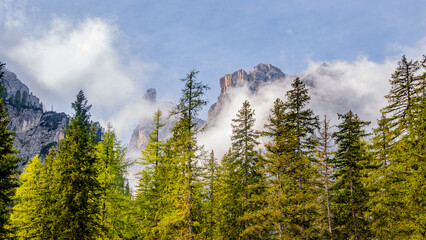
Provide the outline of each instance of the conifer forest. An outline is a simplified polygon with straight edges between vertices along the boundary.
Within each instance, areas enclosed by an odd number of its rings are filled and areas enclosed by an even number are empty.
[[[354,111],[337,113],[339,121],[334,127],[328,120],[330,116],[320,116],[307,107],[310,100],[308,88],[298,77],[293,80],[291,89],[275,100],[262,130],[255,129],[256,114],[249,101],[245,101],[232,120],[231,146],[223,157],[197,142],[197,135],[202,128],[197,127],[195,120],[207,103],[204,96],[209,87],[198,80],[196,71],[190,71],[182,81],[181,98],[170,113],[158,111],[152,116],[153,128],[146,147],[141,153],[138,161],[143,167],[138,176],[138,186],[131,191],[126,178],[126,170],[131,163],[126,156],[125,147],[120,143],[112,125],[108,126],[101,137],[95,131],[90,112],[91,106],[83,91],[78,92],[72,105],[73,115],[65,130],[65,136],[56,147],[52,147],[45,158],[35,156],[22,171],[17,168],[20,161],[16,154],[20,150],[13,147],[14,132],[6,128],[10,120],[4,100],[0,97],[0,239],[250,239],[426,239],[426,58],[411,60],[403,56],[395,67],[395,71],[389,78],[390,90],[386,96],[387,105],[380,110],[381,117],[370,131],[370,120],[360,119]],[[171,138],[162,141],[158,134],[172,115],[177,120],[171,130]]]

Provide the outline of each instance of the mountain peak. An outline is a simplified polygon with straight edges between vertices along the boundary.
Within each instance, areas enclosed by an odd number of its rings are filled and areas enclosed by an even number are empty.
[[[286,76],[280,69],[270,64],[265,64],[261,63],[253,67],[253,71],[247,72],[242,69],[238,70],[231,74],[225,74],[220,80],[220,89],[221,91],[219,96],[217,102],[212,105],[209,111],[208,119],[212,119],[221,111],[223,101],[224,101],[229,89],[232,88],[244,86],[246,85],[252,92],[256,92],[259,88],[260,85],[266,82],[271,82],[285,78]]]

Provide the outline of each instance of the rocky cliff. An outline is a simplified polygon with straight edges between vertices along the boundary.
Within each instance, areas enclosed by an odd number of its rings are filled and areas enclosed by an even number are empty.
[[[170,102],[166,103],[162,103],[161,106],[156,104],[157,102],[156,98],[157,94],[156,90],[150,87],[142,99],[145,103],[154,106],[158,107],[153,109],[160,109],[163,115],[162,119],[165,126],[160,129],[159,136],[160,140],[165,140],[171,137],[171,130],[173,126],[178,120],[174,117],[169,117],[169,112],[175,105]],[[129,143],[129,151],[140,155],[140,150],[144,149],[148,141],[148,137],[154,127],[153,122],[153,117],[154,111],[147,118],[140,119],[139,123],[133,131],[131,139]],[[204,124],[203,120],[197,118],[196,120],[197,127],[199,128]]]
[[[8,109],[11,121],[8,128],[15,132],[15,140],[14,144],[15,148],[19,150],[18,156],[22,158],[21,166],[26,164],[32,158],[36,155],[46,156],[51,147],[56,146],[60,139],[64,138],[64,129],[69,119],[65,113],[47,112],[43,110],[43,106],[39,99],[30,92],[29,88],[18,79],[16,74],[5,69],[4,75],[1,81],[6,90],[2,95]]]
[[[208,114],[208,118],[207,122],[213,123],[215,118],[219,113],[227,100],[229,89],[238,87],[247,86],[253,93],[257,91],[261,85],[267,82],[271,82],[283,79],[287,76],[278,68],[269,64],[257,64],[251,72],[247,72],[241,69],[231,74],[225,74],[220,80],[220,94],[218,97],[217,102],[212,105],[209,110]]]

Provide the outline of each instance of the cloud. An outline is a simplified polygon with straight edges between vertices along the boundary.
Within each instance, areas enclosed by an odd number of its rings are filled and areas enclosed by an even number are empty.
[[[114,42],[118,34],[115,28],[101,19],[95,18],[89,18],[81,22],[73,24],[63,19],[57,18],[52,21],[47,29],[36,35],[25,36],[19,43],[13,46],[4,54],[9,58],[20,65],[29,76],[33,77],[37,84],[56,100],[60,99],[64,102],[69,102],[80,89],[84,90],[91,103],[105,111],[109,111],[121,105],[123,101],[129,99],[129,96],[134,95],[137,84],[134,73],[136,69],[148,69],[152,66],[138,62],[126,62],[117,50]],[[140,79],[144,81],[143,74]]]
[[[389,85],[388,81],[396,66],[396,61],[392,60],[387,60],[383,63],[377,63],[369,60],[365,57],[361,57],[357,60],[352,62],[342,61],[335,61],[325,64],[311,61],[308,68],[298,76],[308,81],[307,85],[311,99],[308,107],[313,109],[314,113],[322,118],[325,113],[332,122],[337,125],[337,113],[345,113],[350,110],[358,114],[362,120],[372,121],[373,127],[379,115],[379,110],[387,103],[383,96],[389,91]],[[280,81],[267,84],[260,88],[258,92],[253,94],[245,87],[233,89],[229,93],[230,101],[219,114],[217,123],[209,128],[199,136],[199,143],[204,144],[207,149],[213,149],[217,157],[221,158],[226,152],[231,145],[230,137],[232,133],[231,125],[232,119],[236,117],[237,110],[241,108],[243,101],[248,100],[255,111],[256,122],[254,128],[258,130],[262,130],[276,98],[280,98],[285,101],[286,99],[285,95],[287,91],[291,89],[291,83],[295,77],[288,77]]]
[[[26,22],[30,21],[25,18],[25,1],[18,1],[23,4],[13,5],[11,1],[1,1],[0,8],[6,13],[0,17],[0,28],[6,33],[0,37],[0,44],[6,47],[0,49],[0,56],[22,80],[42,101],[49,110],[52,106],[55,111],[62,111],[71,114],[71,102],[75,101],[75,96],[80,89],[84,91],[87,98],[92,107],[92,116],[95,121],[110,122],[115,126],[118,135],[124,138],[128,137],[127,128],[122,127],[126,121],[130,124],[138,121],[136,111],[142,111],[140,98],[143,94],[144,85],[149,81],[150,77],[159,67],[156,63],[145,62],[133,56],[126,48],[125,36],[121,33],[113,23],[100,18],[89,18],[79,21],[56,17],[52,19],[45,26],[41,23],[33,24],[31,30]]]

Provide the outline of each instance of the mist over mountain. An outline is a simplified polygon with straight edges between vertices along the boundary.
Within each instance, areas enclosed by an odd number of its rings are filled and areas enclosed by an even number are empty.
[[[354,62],[336,61],[328,63],[311,63],[308,69],[301,74],[293,75],[286,74],[280,69],[270,64],[259,64],[253,67],[252,71],[238,70],[232,73],[226,74],[218,80],[220,89],[216,102],[210,106],[207,120],[197,119],[198,128],[204,126],[204,130],[199,135],[199,142],[205,145],[206,150],[213,149],[219,158],[226,152],[230,145],[231,122],[244,100],[249,100],[255,110],[255,129],[262,130],[274,101],[277,98],[286,99],[285,93],[290,89],[292,80],[298,76],[307,85],[311,99],[309,105],[320,118],[325,114],[336,123],[337,113],[344,113],[350,109],[359,114],[362,119],[374,122],[378,117],[378,111],[385,103],[384,96],[388,89],[388,80],[394,68],[394,63],[389,61],[381,64],[372,62],[366,59],[360,59]],[[52,146],[57,146],[58,141],[64,136],[64,129],[70,118],[64,113],[60,113],[45,110],[38,97],[34,96],[26,85],[21,82],[13,72],[6,71],[2,81],[6,89],[5,99],[10,113],[11,119],[10,129],[16,132],[15,147],[20,150],[19,156],[23,158],[23,164],[33,157],[38,154],[44,156]],[[123,139],[127,146],[128,156],[132,159],[140,158],[141,151],[148,142],[148,138],[153,126],[152,119],[155,112],[160,109],[163,113],[163,122],[167,125],[160,131],[160,139],[165,140],[171,136],[170,130],[176,121],[169,113],[175,104],[171,102],[157,100],[157,90],[150,88],[135,106],[138,107],[122,113],[139,118],[137,125],[133,125],[133,131],[130,139]],[[129,177],[134,186],[136,182],[136,174],[141,170],[136,163],[129,171]],[[122,126],[133,124],[133,119],[128,122],[121,122]]]

